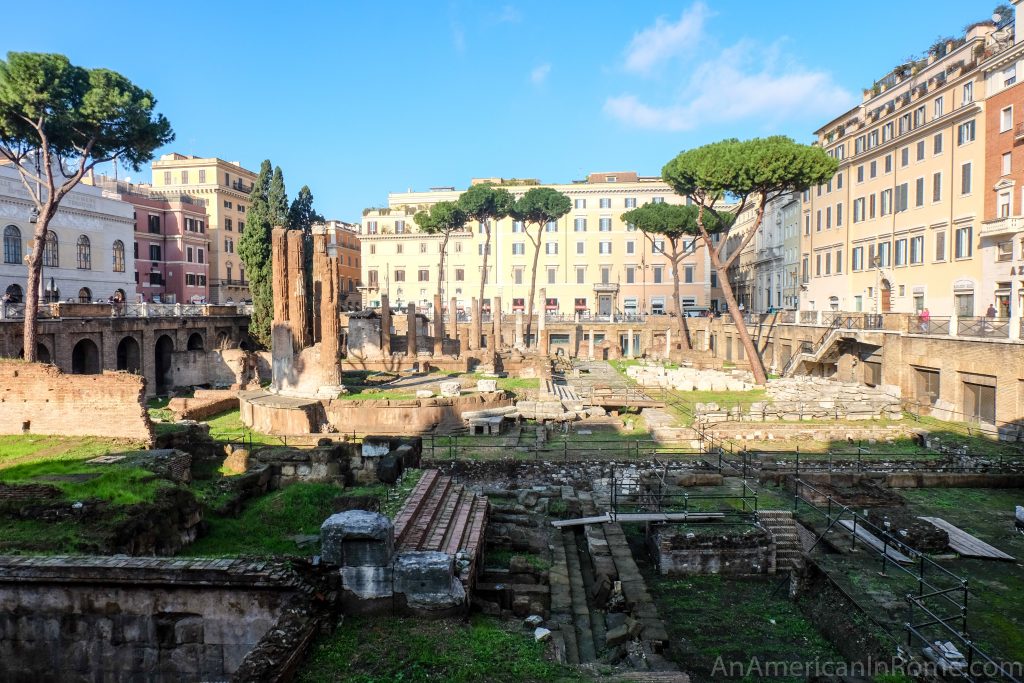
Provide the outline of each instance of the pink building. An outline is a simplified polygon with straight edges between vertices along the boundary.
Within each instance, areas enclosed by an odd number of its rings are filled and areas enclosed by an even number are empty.
[[[208,222],[206,206],[203,200],[183,195],[171,197],[151,193],[150,186],[143,184],[132,184],[100,176],[93,182],[108,193],[134,206],[135,214],[135,238],[134,242],[136,295],[138,301],[158,303],[205,303],[209,301],[210,243],[206,228]]]

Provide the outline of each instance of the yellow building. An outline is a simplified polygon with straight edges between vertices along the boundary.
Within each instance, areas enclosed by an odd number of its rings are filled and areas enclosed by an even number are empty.
[[[244,230],[249,200],[256,174],[244,168],[237,162],[229,162],[216,158],[207,158],[171,153],[162,156],[152,164],[154,193],[182,194],[205,199],[209,218],[207,227],[211,246],[211,254],[209,287],[211,303],[237,303],[251,299],[243,265],[237,253],[238,242]]]
[[[667,313],[673,310],[671,271],[667,258],[658,251],[662,241],[653,243],[619,218],[624,212],[648,202],[681,203],[685,201],[659,178],[640,177],[633,172],[593,173],[585,180],[564,184],[545,185],[568,195],[574,207],[566,216],[541,230],[537,277],[538,297],[544,288],[547,314],[592,315]],[[364,305],[379,306],[380,294],[387,293],[393,306],[413,302],[429,311],[437,286],[440,236],[420,234],[412,216],[438,201],[456,201],[462,191],[449,186],[422,192],[390,193],[387,208],[365,209],[361,227]],[[506,217],[493,226],[489,270],[482,308],[487,311],[495,297],[501,297],[504,314],[527,309],[534,246],[519,224]],[[468,311],[479,292],[485,235],[483,227],[475,222],[449,240],[443,286],[445,304],[454,297],[459,308]],[[695,309],[718,305],[717,281],[709,269],[706,251],[701,249],[681,263],[680,276],[684,306]],[[540,182],[491,178],[472,181],[498,183],[518,198]],[[536,235],[537,226],[530,226],[530,235]]]
[[[801,309],[882,312],[912,312],[928,308],[932,315],[984,315],[986,302],[975,296],[982,274],[979,234],[983,216],[985,187],[985,126],[983,80],[978,66],[994,28],[990,23],[972,27],[964,39],[933,46],[927,58],[902,65],[865,91],[862,103],[817,130],[818,143],[841,164],[832,180],[803,194],[801,275],[804,282]]]

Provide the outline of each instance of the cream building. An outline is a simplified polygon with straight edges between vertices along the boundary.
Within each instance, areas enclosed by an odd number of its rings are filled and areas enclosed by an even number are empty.
[[[798,193],[786,193],[767,202],[761,226],[742,251],[737,262],[729,272],[737,302],[743,304],[745,310],[753,312],[766,312],[771,309],[796,309],[797,267],[799,252],[799,231],[800,197]],[[753,227],[757,214],[756,206],[748,206],[739,216],[729,232],[724,256],[728,256],[742,241]]]
[[[803,309],[878,312],[911,312],[928,307],[932,315],[982,316],[986,308],[978,293],[982,272],[979,237],[984,205],[986,128],[983,77],[978,67],[995,27],[987,22],[971,28],[963,39],[933,46],[927,58],[900,66],[865,92],[863,102],[817,130],[818,143],[841,164],[832,180],[803,194],[801,268]]]
[[[683,203],[660,178],[639,177],[635,172],[593,173],[586,180],[565,184],[546,185],[566,194],[574,206],[566,216],[541,230],[537,277],[538,296],[544,288],[548,315],[666,314],[672,310],[672,287],[669,261],[659,251],[661,240],[651,241],[619,218],[625,211],[649,202]],[[413,218],[416,212],[440,201],[456,201],[461,192],[451,186],[420,192],[390,193],[387,208],[365,209],[361,227],[364,305],[379,306],[380,294],[387,293],[393,306],[414,303],[429,312],[437,286],[438,256],[442,237],[420,234]],[[483,308],[487,312],[495,297],[501,297],[503,312],[526,311],[534,246],[520,225],[507,218],[494,224]],[[482,226],[474,223],[449,239],[443,286],[445,304],[454,297],[459,308],[467,312],[479,293],[485,233]],[[680,266],[681,293],[686,307],[696,309],[717,305],[718,289],[705,250],[700,249]],[[541,183],[534,181],[490,179],[472,181],[498,183],[517,197]],[[538,229],[530,225],[531,235]]]
[[[152,164],[152,189],[155,194],[164,193],[175,196],[182,194],[206,200],[209,221],[207,227],[211,248],[209,287],[211,304],[237,303],[250,300],[250,295],[243,264],[237,253],[237,245],[244,230],[249,200],[256,174],[244,168],[237,162],[229,162],[216,158],[207,158],[171,153],[162,156]]]

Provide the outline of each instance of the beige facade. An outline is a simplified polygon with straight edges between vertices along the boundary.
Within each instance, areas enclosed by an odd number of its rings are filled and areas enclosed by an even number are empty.
[[[216,158],[207,158],[171,153],[162,156],[152,164],[153,177],[152,184],[154,193],[182,194],[206,200],[209,221],[207,226],[211,247],[209,288],[211,303],[238,303],[251,300],[243,263],[237,253],[238,242],[244,230],[249,201],[256,174],[244,168],[237,162],[229,162]]]
[[[658,178],[639,177],[634,173],[593,173],[584,181],[549,186],[569,196],[574,208],[564,217],[541,230],[536,290],[545,289],[547,314],[592,315],[667,313],[672,310],[672,282],[669,261],[643,234],[624,223],[619,216],[630,209],[651,202],[683,203],[684,199]],[[436,291],[441,237],[420,234],[413,218],[416,212],[440,201],[455,201],[462,191],[449,187],[420,192],[391,193],[386,208],[366,209],[361,223],[363,305],[379,306],[380,294],[388,294],[391,304],[402,305],[413,302],[429,312]],[[504,218],[494,225],[483,306],[486,312],[496,297],[501,297],[503,313],[527,309],[534,246],[519,224]],[[449,240],[445,265],[442,300],[456,299],[458,308],[468,311],[479,293],[485,233],[475,222]],[[696,309],[717,305],[719,296],[703,247],[682,262],[679,275],[684,306]],[[502,185],[517,198],[539,182],[485,179]],[[530,233],[536,236],[537,226],[530,226]]]
[[[951,41],[934,49],[926,59],[900,66],[864,94],[864,102],[817,130],[818,143],[841,164],[831,181],[803,195],[801,274],[804,286],[801,309],[882,312],[913,312],[928,308],[933,315],[983,316],[988,302],[981,297],[982,257],[979,241],[986,189],[985,156],[986,123],[984,78],[978,65],[993,44],[994,25],[984,24],[972,28],[962,41]]]

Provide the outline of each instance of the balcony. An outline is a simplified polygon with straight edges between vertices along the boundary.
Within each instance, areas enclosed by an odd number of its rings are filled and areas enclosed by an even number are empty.
[[[982,223],[980,235],[987,237],[994,237],[1006,235],[1011,235],[1018,232],[1024,231],[1024,217],[1018,216],[1007,216],[981,222]]]
[[[251,185],[246,185],[242,180],[237,179],[231,182],[231,187],[236,190],[245,193],[251,193],[253,186]]]
[[[1019,141],[1024,139],[1024,121],[1016,126],[1014,133],[1014,137],[1015,141]]]
[[[609,293],[613,294],[619,291],[619,283],[596,283],[593,285],[595,293]]]

